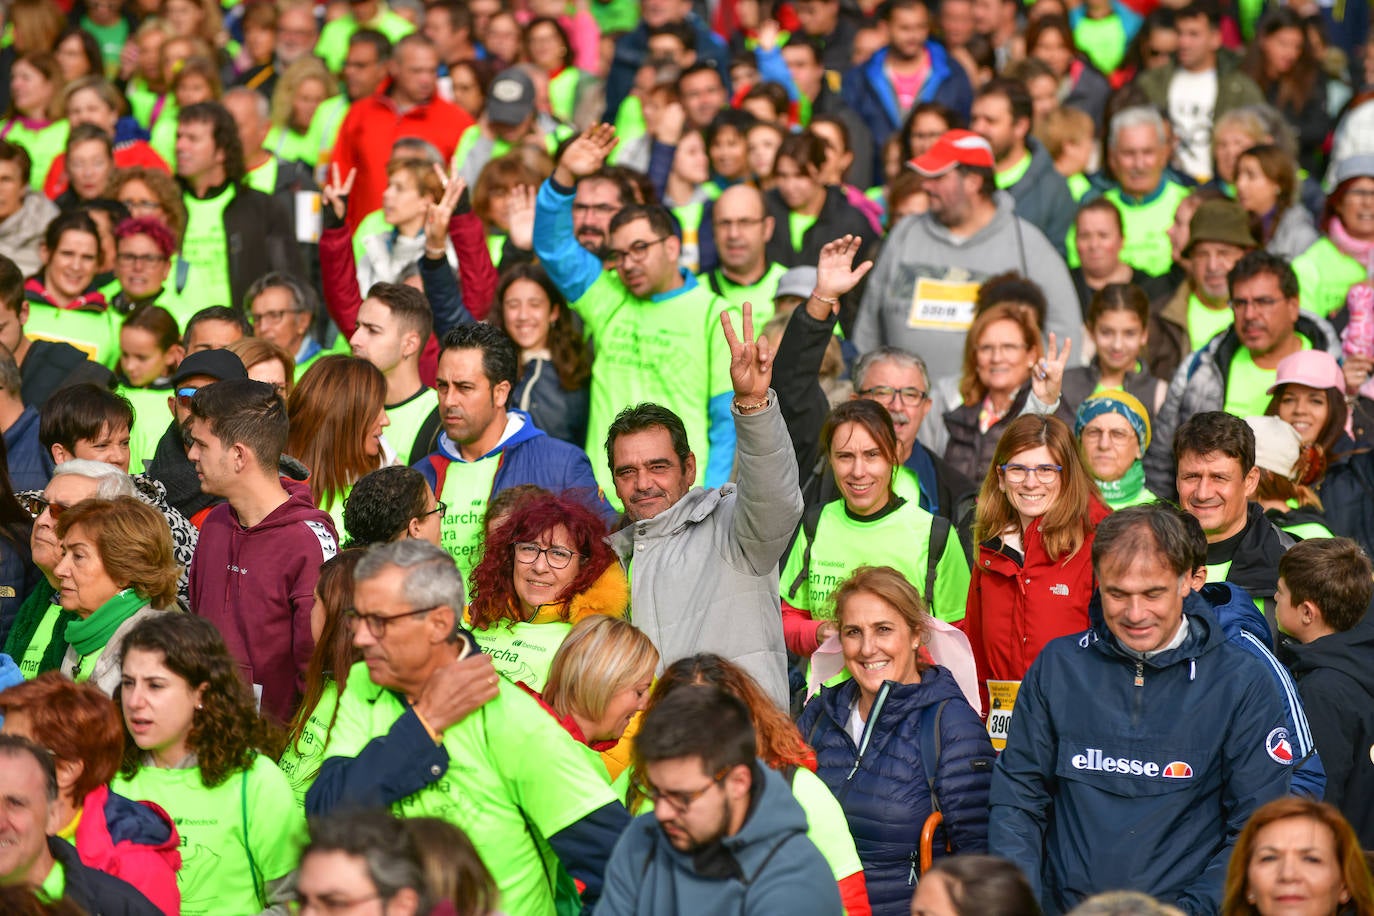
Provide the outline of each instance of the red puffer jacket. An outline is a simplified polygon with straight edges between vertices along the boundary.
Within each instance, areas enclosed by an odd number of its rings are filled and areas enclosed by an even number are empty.
[[[151,802],[134,801],[109,791],[108,786],[100,786],[86,796],[74,838],[78,854],[83,864],[122,880],[135,888],[164,913],[173,916],[180,913],[180,895],[177,883],[177,872],[181,866],[180,839],[171,817],[159,806]]]
[[[981,543],[972,574],[966,617],[958,626],[966,633],[972,646],[984,699],[984,710],[988,709],[986,686],[987,679],[1019,681],[1046,644],[1052,639],[1089,629],[1088,607],[1096,584],[1091,563],[1092,533],[1074,555],[1055,561],[1046,553],[1040,520],[1036,518],[1023,534],[1024,559],[1019,562],[998,538]],[[1111,510],[1095,497],[1088,508],[1093,529]]]

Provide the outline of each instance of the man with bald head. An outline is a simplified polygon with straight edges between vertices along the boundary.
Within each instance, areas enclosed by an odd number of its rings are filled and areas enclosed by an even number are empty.
[[[767,258],[766,247],[775,230],[775,220],[768,214],[762,193],[753,186],[737,185],[724,191],[714,203],[711,222],[718,259],[717,268],[701,275],[701,280],[715,293],[739,308],[745,301],[752,303],[755,328],[761,328],[772,317],[774,296],[779,279],[788,268]]]
[[[283,160],[263,147],[271,127],[269,102],[262,94],[246,87],[235,87],[225,93],[222,102],[235,121],[244,152],[246,171],[243,182],[250,187],[269,195],[283,194],[294,213],[294,205],[289,196],[297,191],[313,191],[318,189],[308,168],[297,160]]]

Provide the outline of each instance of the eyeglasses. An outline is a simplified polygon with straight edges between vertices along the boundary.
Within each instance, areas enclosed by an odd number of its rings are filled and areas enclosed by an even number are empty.
[[[1028,349],[1024,343],[1004,343],[1002,344],[983,344],[976,347],[977,356],[983,358],[991,358],[997,356],[1013,356]]]
[[[890,402],[899,398],[909,404],[918,404],[928,396],[927,392],[913,386],[898,388],[890,386],[875,386],[856,392],[862,397],[885,402]]]
[[[717,232],[725,234],[738,230],[742,231],[754,226],[760,225],[765,221],[766,217],[760,217],[758,218],[744,218],[732,220],[715,220],[715,227]]]
[[[250,313],[249,316],[251,323],[256,326],[263,325],[273,325],[281,322],[289,315],[297,314],[305,310],[293,309],[280,309],[258,313]]]
[[[175,393],[180,406],[186,409],[190,408],[192,399],[200,389],[197,387],[185,387],[176,389]]]
[[[1032,472],[1037,480],[1043,484],[1049,484],[1056,481],[1062,469],[1062,465],[1046,464],[1029,467],[1024,465],[1007,463],[998,467],[1007,482],[1013,484],[1024,483]]]
[[[46,509],[55,522],[69,506],[49,500],[37,493],[27,493],[16,495],[22,508],[29,513],[32,518],[37,519]]]
[[[621,263],[635,263],[643,261],[651,247],[665,241],[669,236],[664,236],[647,242],[642,240],[632,243],[627,250],[608,249],[605,253],[605,261],[610,267],[615,267]]]
[[[434,508],[420,514],[417,518],[422,519],[429,517],[431,515],[436,515],[443,516],[447,511],[447,504],[441,500],[436,500],[436,504]]]
[[[1345,191],[1344,196],[1363,201],[1368,201],[1374,199],[1374,188],[1362,187],[1352,187]]]
[[[575,214],[598,214],[604,216],[611,216],[618,212],[621,208],[617,206],[608,204],[582,204],[574,203],[572,209]]]
[[[1132,431],[1120,429],[1112,429],[1090,428],[1083,429],[1081,436],[1083,442],[1109,440],[1113,446],[1121,446],[1137,438]]]
[[[169,258],[161,255],[150,254],[117,253],[116,262],[127,267],[152,267],[167,262]]]
[[[384,638],[388,627],[392,622],[405,618],[426,614],[444,605],[436,605],[393,615],[363,614],[354,609],[345,610],[344,617],[350,632],[354,632],[360,624],[365,624],[372,637],[379,640]]]
[[[581,557],[582,555],[563,547],[555,546],[545,548],[530,542],[518,542],[513,545],[513,551],[516,561],[526,565],[533,565],[541,554],[546,557],[548,565],[554,569],[563,569],[568,567],[574,557]]]
[[[685,814],[692,804],[712,788],[722,782],[732,768],[726,767],[718,772],[706,786],[692,791],[671,791],[659,790],[644,780],[637,779],[631,781],[638,792],[658,805],[666,803],[680,814]]]
[[[131,211],[160,212],[162,208],[158,201],[145,199],[128,199],[121,202]]]
[[[1244,309],[1252,307],[1262,310],[1268,310],[1286,300],[1279,297],[1267,296],[1269,297],[1259,297],[1248,299],[1240,299],[1232,298],[1229,305],[1234,309]]]

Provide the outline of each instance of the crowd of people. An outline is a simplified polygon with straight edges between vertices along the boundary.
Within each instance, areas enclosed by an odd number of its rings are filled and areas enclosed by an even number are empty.
[[[1367,4],[1296,0],[6,0],[0,39],[0,911],[20,914],[498,916],[621,914],[1374,916],[1374,51]]]

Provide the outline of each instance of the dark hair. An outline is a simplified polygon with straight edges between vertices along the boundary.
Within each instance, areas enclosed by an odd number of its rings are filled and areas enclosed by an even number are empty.
[[[1303,484],[1313,484],[1322,479],[1334,457],[1333,450],[1345,435],[1345,427],[1349,416],[1350,408],[1343,389],[1332,387],[1321,390],[1326,401],[1327,416],[1311,447],[1305,448],[1308,470],[1298,481]],[[1281,403],[1290,383],[1280,383],[1275,388],[1263,414],[1277,417]]]
[[[275,472],[286,448],[289,422],[285,404],[272,385],[248,379],[230,379],[213,383],[200,389],[191,401],[191,416],[207,422],[211,433],[227,447],[242,442],[254,456],[262,470]]]
[[[113,162],[114,154],[114,148],[113,139],[101,128],[94,124],[84,123],[71,128],[65,145],[65,150],[68,156],[76,145],[86,142],[95,142],[101,144],[111,162]]]
[[[714,63],[703,60],[699,60],[682,71],[677,81],[678,88],[682,82],[689,77],[697,75],[701,73],[709,73],[714,75],[724,86],[724,80]]]
[[[1344,632],[1354,627],[1364,616],[1374,592],[1374,570],[1368,557],[1358,543],[1348,538],[1316,538],[1298,542],[1279,559],[1278,576],[1284,580],[1293,607],[1310,600],[1321,613],[1324,621],[1336,631]]]
[[[1012,304],[1029,307],[1032,311],[1038,328],[1044,328],[1048,307],[1047,299],[1040,285],[1028,277],[1014,271],[1009,271],[984,279],[977,292],[975,303],[975,315],[997,305]]]
[[[1242,475],[1248,474],[1255,465],[1255,439],[1253,430],[1243,419],[1223,411],[1205,411],[1193,415],[1181,425],[1175,435],[1173,446],[1173,459],[1176,467],[1184,455],[1190,453],[1200,456],[1217,453],[1239,461]]]
[[[49,398],[40,411],[39,442],[49,453],[54,445],[59,445],[73,454],[77,441],[97,439],[102,429],[108,428],[112,431],[122,426],[132,429],[134,412],[127,398],[93,383],[85,382],[60,388]]]
[[[1160,6],[1146,16],[1135,36],[1128,46],[1120,69],[1124,72],[1131,72],[1138,75],[1145,71],[1145,50],[1151,38],[1156,32],[1167,31],[1176,31],[1175,12],[1168,7]]]
[[[1154,504],[1162,507],[1172,509],[1186,530],[1191,552],[1190,572],[1206,566],[1207,562],[1208,543],[1206,533],[1197,517],[1183,509],[1160,499]]]
[[[668,432],[673,450],[679,460],[681,467],[685,469],[687,460],[691,453],[690,445],[683,422],[674,412],[665,407],[653,403],[644,402],[620,410],[609,426],[605,442],[608,465],[614,473],[614,444],[620,436],[661,429]]]
[[[491,312],[488,319],[493,326],[506,331],[503,300],[511,286],[518,281],[532,282],[540,287],[557,313],[549,328],[548,343],[551,359],[563,390],[576,391],[586,387],[590,379],[592,355],[565,298],[552,281],[542,266],[536,263],[522,262],[514,265],[502,272]],[[524,365],[518,370],[523,375]]]
[[[530,501],[514,511],[486,540],[485,552],[470,576],[471,590],[469,611],[474,629],[486,629],[505,619],[513,623],[525,620],[514,587],[515,566],[514,544],[531,541],[561,525],[567,530],[569,537],[581,559],[580,571],[557,601],[563,603],[559,616],[566,621],[571,620],[571,599],[591,587],[615,560],[615,556],[604,540],[607,533],[605,522],[582,502],[568,495],[549,495]]]
[[[433,331],[433,313],[429,302],[424,293],[406,284],[378,282],[374,284],[367,290],[366,298],[375,299],[387,306],[393,316],[405,331],[412,331],[419,335],[421,349]]]
[[[1299,191],[1298,164],[1294,156],[1281,145],[1265,143],[1253,146],[1243,151],[1237,158],[1237,172],[1241,159],[1252,158],[1266,179],[1277,187],[1274,209],[1277,214],[1281,214],[1298,202],[1297,197]],[[1267,243],[1272,239],[1279,220],[1272,220],[1271,225],[1265,226],[1264,214],[1251,214],[1252,234],[1263,243]]]
[[[17,264],[7,256],[0,254],[0,305],[17,316],[22,307],[24,299],[24,276]],[[1,146],[5,141],[0,141]]]
[[[235,121],[229,111],[219,101],[207,101],[193,104],[179,111],[178,124],[205,123],[211,124],[213,141],[216,149],[224,154],[223,166],[227,181],[234,183],[240,182],[246,174],[244,152]]]
[[[880,4],[877,11],[881,22],[890,23],[894,13],[904,10],[921,9],[930,14],[931,10],[930,5],[924,0],[888,0]]]
[[[825,419],[820,432],[820,442],[825,456],[828,462],[835,434],[842,425],[852,424],[867,432],[877,445],[882,457],[895,469],[901,465],[894,425],[888,410],[877,402],[864,397],[845,401],[836,406]],[[887,483],[888,499],[893,496],[893,483],[891,477]]]
[[[659,199],[656,189],[646,173],[621,165],[605,165],[586,180],[604,180],[616,184],[623,205],[642,204],[649,205],[658,203]]]
[[[20,173],[20,177],[24,185],[28,185],[31,180],[31,160],[25,148],[8,140],[0,139],[0,162],[7,161],[16,163]]]
[[[354,572],[365,551],[358,549],[345,549],[320,565],[315,593],[324,609],[324,623],[307,667],[302,699],[289,729],[284,748],[301,753],[300,742],[328,684],[333,683],[339,696],[345,690],[351,666],[361,659],[361,652],[354,647],[344,615],[345,610],[352,606]],[[337,718],[338,704],[334,702],[322,740],[326,745]]]
[[[482,531],[490,531],[494,521],[504,520],[529,504],[556,495],[536,484],[524,483],[503,489],[491,496],[487,501],[482,523]]]
[[[1043,63],[1033,56],[1035,48],[1041,36],[1047,32],[1053,32],[1059,34],[1072,58],[1082,61],[1072,27],[1067,17],[1063,15],[1053,13],[1038,17],[1029,22],[1026,28],[1025,46],[1028,59]],[[1091,63],[1083,60],[1084,66],[1093,67]],[[1057,78],[1059,74],[1050,73]]]
[[[1187,5],[1175,11],[1175,20],[1191,19],[1205,16],[1209,25],[1213,29],[1219,28],[1221,23],[1221,11],[1219,5],[1213,0],[1191,0]]]
[[[1074,225],[1076,230],[1083,215],[1090,212],[1101,213],[1112,218],[1120,234],[1124,237],[1124,225],[1120,211],[1107,197],[1098,197],[1081,204],[1075,216]]]
[[[1318,79],[1325,79],[1320,63],[1308,35],[1306,19],[1290,7],[1276,6],[1268,9],[1257,23],[1244,60],[1243,69],[1278,108],[1297,113],[1306,106]],[[1296,30],[1300,37],[1300,52],[1289,73],[1271,77],[1267,72],[1263,48],[1264,39],[1286,29]]]
[[[810,130],[804,130],[799,133],[787,135],[780,145],[775,156],[775,163],[785,157],[790,159],[803,171],[810,170],[818,174],[826,165],[828,145],[824,139]]]
[[[386,62],[391,58],[393,47],[391,42],[382,32],[369,28],[361,28],[352,34],[348,41],[348,46],[363,45],[371,46],[376,52],[379,62]]]
[[[1004,76],[993,78],[977,91],[975,98],[980,99],[999,95],[1007,99],[1013,123],[1023,120],[1029,123],[1033,118],[1034,111],[1031,96],[1024,82]]]
[[[124,320],[121,329],[136,329],[148,331],[153,336],[156,346],[164,353],[180,343],[181,335],[175,318],[164,308],[152,303],[146,303],[136,307]]]
[[[456,32],[466,30],[470,32],[472,24],[472,16],[467,4],[453,0],[434,0],[426,5],[426,11],[437,10],[445,14],[449,21],[450,29]]]
[[[989,855],[971,855],[965,854],[937,859],[929,870],[922,875],[923,879],[938,874],[945,878],[945,887],[955,911],[962,916],[1041,916],[1041,909],[1027,880],[1018,867],[1005,859]]]
[[[1092,563],[1095,576],[1101,581],[1104,564],[1117,558],[1140,557],[1162,557],[1173,574],[1178,576],[1191,575],[1195,568],[1193,540],[1175,508],[1162,502],[1128,507],[1111,513],[1098,524],[1092,546]]]
[[[242,336],[247,337],[252,335],[252,327],[242,310],[226,306],[210,306],[196,312],[187,320],[183,333],[183,342],[189,339],[193,329],[197,324],[208,321],[218,321],[233,324],[238,328]]]
[[[404,817],[402,821],[403,827],[413,839],[431,898],[452,904],[454,916],[486,916],[497,909],[498,887],[465,831],[450,822],[435,817]]]
[[[369,880],[383,903],[390,901],[402,890],[411,889],[419,899],[418,913],[428,913],[433,902],[425,877],[418,845],[406,828],[404,820],[384,810],[353,810],[318,818],[310,822],[310,842],[301,855],[301,865],[312,855],[334,852],[361,859],[366,869]]]
[[[98,259],[103,257],[103,245],[98,227],[90,215],[82,211],[75,210],[60,213],[48,223],[44,233],[44,244],[50,256],[57,250],[64,235],[69,232],[85,233],[95,239]]]
[[[380,466],[381,454],[369,455],[366,450],[369,434],[385,406],[386,381],[381,370],[366,360],[343,354],[325,354],[315,361],[295,385],[287,402],[289,424],[286,451],[310,468],[309,487],[312,501],[327,511],[344,498],[350,486],[364,475]]]
[[[619,210],[611,219],[608,229],[608,234],[613,234],[621,228],[637,220],[643,219],[649,223],[650,229],[656,236],[670,236],[681,239],[681,231],[678,223],[668,209],[658,204],[630,204]]]
[[[786,90],[780,83],[764,80],[756,83],[747,90],[741,100],[763,99],[768,102],[773,111],[775,117],[785,117],[789,112],[791,103]],[[749,124],[745,127],[746,131],[754,125]]]
[[[404,466],[387,466],[371,471],[359,479],[350,492],[343,511],[344,527],[348,537],[347,547],[364,547],[393,540],[405,533],[411,521],[424,515],[428,507],[430,488],[424,476],[416,469]]]
[[[747,135],[747,131],[759,123],[759,119],[747,110],[727,108],[719,112],[706,127],[703,134],[708,150],[722,131],[733,130],[743,138]],[[761,95],[769,100],[771,104],[775,100],[766,92]],[[756,84],[753,88],[757,89],[761,86],[774,84]],[[784,89],[783,94],[784,102],[786,98]]]
[[[33,758],[43,773],[46,797],[49,804],[55,802],[59,796],[54,757],[48,750],[28,739],[17,735],[5,733],[0,735],[0,757],[13,758],[26,754]]]
[[[682,44],[685,51],[696,51],[696,33],[691,25],[682,19],[661,24],[657,26],[651,26],[647,28],[647,38],[652,38],[660,36],[670,36],[676,39]]]
[[[818,40],[809,36],[799,30],[791,33],[783,48],[803,48],[811,52],[815,62],[819,64],[823,62],[823,52]]]
[[[536,26],[547,26],[553,28],[563,45],[563,66],[569,66],[573,64],[574,55],[572,43],[567,31],[557,19],[550,17],[540,16],[531,19],[523,28],[521,42],[523,51],[528,59],[529,55],[529,44],[531,34]]]
[[[1140,321],[1143,329],[1148,329],[1150,321],[1150,305],[1148,297],[1140,287],[1132,283],[1111,283],[1096,292],[1090,302],[1086,319],[1087,327],[1092,328],[1107,312],[1120,311],[1133,313]]]
[[[663,698],[643,716],[640,729],[633,743],[633,763],[641,772],[647,764],[682,758],[699,757],[707,774],[715,775],[741,765],[750,766],[757,756],[757,742],[749,711],[743,701],[714,686],[690,685],[679,688]]]
[[[121,653],[121,666],[132,650],[162,654],[164,666],[184,680],[193,689],[205,686],[200,708],[196,711],[185,743],[197,757],[202,785],[211,788],[223,784],[236,772],[250,768],[260,749],[269,745],[268,728],[257,713],[256,702],[216,626],[207,619],[188,613],[169,613],[146,619],[135,625],[124,638]],[[131,779],[142,766],[143,753],[126,727],[125,747],[121,774]],[[121,703],[122,685],[115,690],[114,700]]]
[[[506,382],[513,388],[518,381],[518,358],[515,344],[504,331],[490,324],[474,323],[450,329],[441,341],[439,358],[447,351],[476,349],[482,351],[482,365],[483,373],[493,388],[502,382]]]
[[[74,26],[70,26],[62,32],[52,44],[54,52],[69,38],[76,37],[80,43],[88,68],[87,77],[101,77],[104,73],[104,63],[100,46],[96,38],[84,29]]]
[[[117,774],[123,751],[123,730],[119,709],[91,682],[76,684],[57,670],[50,670],[31,680],[22,682],[0,693],[0,714],[7,715],[19,712],[27,713],[34,736],[57,760],[83,763],[83,769],[71,788],[78,808],[89,793],[109,782]]]

